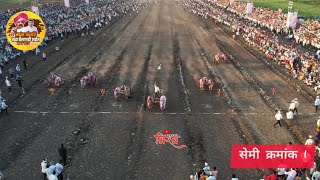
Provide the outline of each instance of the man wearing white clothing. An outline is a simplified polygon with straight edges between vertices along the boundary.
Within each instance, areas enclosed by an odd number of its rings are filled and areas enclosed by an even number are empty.
[[[293,112],[293,114],[296,107],[294,106],[296,105],[294,99],[290,104],[289,106],[289,110]]]
[[[275,114],[276,124],[275,122],[274,127],[278,124],[279,124],[281,128],[282,126],[280,122],[282,119],[283,118],[280,110],[279,109],[276,115]]]
[[[213,171],[210,171],[210,176],[206,179],[209,180],[216,180],[216,176],[215,178],[214,173]]]
[[[13,94],[11,92],[12,89],[10,80],[8,78],[7,76],[5,82],[8,88],[9,94]]]
[[[46,180],[46,176],[47,178],[46,173],[47,159],[46,158],[44,159],[43,160],[41,164],[41,170],[43,174],[44,178],[44,180]]]
[[[310,137],[306,140],[305,145],[314,145],[315,142],[312,135],[307,136]]]
[[[53,172],[48,178],[48,180],[58,180],[57,175],[56,177],[56,172],[54,170]]]
[[[280,178],[281,179],[285,177],[285,168],[277,168],[277,173],[278,171],[277,175],[279,179]]]
[[[232,173],[232,179],[230,180],[239,180],[234,173],[233,175]]]
[[[317,171],[314,172],[312,176],[312,180],[320,180],[320,172],[318,168]]]
[[[318,96],[317,95],[315,102],[314,103],[316,113],[318,109],[318,106],[320,106],[320,97]]]
[[[295,104],[294,113],[295,111],[298,116],[298,112],[297,108],[299,105],[298,99],[296,98],[293,100]]]
[[[205,167],[203,169],[206,175],[209,175],[210,173],[210,167],[206,161],[205,163]]]
[[[3,111],[6,111],[7,116],[8,114],[8,109],[7,111],[8,105],[4,102],[6,102],[6,100],[2,100],[1,105],[1,113],[2,115]]]
[[[63,169],[62,160],[60,160],[59,163],[58,162],[55,166],[56,173],[59,180],[63,180],[62,171]]]
[[[297,174],[296,170],[293,168],[291,170],[287,172],[286,170],[285,174],[287,175],[287,179],[285,180],[295,180],[295,178]]]

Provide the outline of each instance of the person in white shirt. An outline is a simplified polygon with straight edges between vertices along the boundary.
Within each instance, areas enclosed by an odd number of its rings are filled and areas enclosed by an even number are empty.
[[[214,171],[210,171],[210,174],[208,178],[206,179],[209,180],[216,180],[216,177],[214,175]]]
[[[318,96],[317,96],[315,101],[314,104],[316,113],[319,105],[320,107],[320,97]]]
[[[233,175],[232,173],[232,179],[230,180],[239,180],[234,173]]]
[[[63,170],[62,160],[60,160],[59,163],[56,164],[55,167],[56,174],[59,180],[63,180],[62,170]]]
[[[47,178],[46,173],[47,159],[46,158],[44,159],[43,160],[41,164],[41,170],[43,174],[44,178],[44,180],[46,180],[46,176]]]
[[[210,173],[210,167],[206,161],[205,163],[205,167],[203,169],[206,175],[209,175]]]
[[[315,142],[312,135],[307,136],[310,137],[306,140],[305,145],[314,145]]]
[[[11,83],[7,76],[6,75],[6,79],[5,82],[8,88],[9,94],[12,94],[11,91],[12,90]]]
[[[47,178],[53,173],[53,169],[50,168],[48,164],[47,163],[45,171],[46,173]]]
[[[312,175],[312,180],[320,180],[320,171],[317,167],[317,171],[315,171]]]
[[[293,112],[292,111],[288,111],[286,115],[287,115],[287,119],[291,119],[292,120],[294,116],[293,117]]]
[[[212,170],[213,173],[213,177],[214,175],[216,179],[217,177],[218,172],[216,167],[213,167],[213,172]]]
[[[2,100],[1,105],[1,114],[3,114],[3,111],[6,111],[7,116],[8,114],[8,109],[7,111],[8,105],[4,102],[6,102],[6,100]]]
[[[286,170],[285,174],[287,175],[287,179],[285,180],[295,180],[295,178],[297,174],[296,170],[293,168],[291,170],[287,172]]]
[[[289,108],[289,110],[293,112],[294,114],[294,109],[296,108],[295,105],[295,101],[294,100],[290,103]]]
[[[58,180],[57,175],[56,177],[56,172],[54,170],[53,172],[48,178],[48,180]]]
[[[294,107],[293,114],[295,111],[298,116],[298,112],[297,108],[299,105],[298,99],[296,98],[293,100],[295,104],[295,109]]]
[[[278,124],[279,124],[281,128],[282,126],[280,121],[283,119],[281,118],[283,118],[280,110],[279,109],[276,115],[275,114],[276,124],[275,122],[274,127]]]
[[[285,177],[285,168],[277,168],[277,173],[278,171],[277,175],[278,177],[283,178]]]

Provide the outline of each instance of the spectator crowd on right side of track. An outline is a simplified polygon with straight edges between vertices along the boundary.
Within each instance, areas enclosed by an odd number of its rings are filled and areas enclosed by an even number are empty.
[[[249,45],[255,47],[267,55],[267,57],[287,69],[288,73],[292,75],[293,78],[300,79],[319,95],[320,93],[320,66],[319,62],[320,58],[320,25],[319,21],[309,19],[305,19],[296,29],[288,28],[286,26],[286,15],[280,11],[276,11],[263,8],[253,8],[253,13],[244,15],[245,9],[245,4],[241,2],[236,2],[231,5],[226,4],[227,1],[219,1],[215,4],[205,2],[188,0],[180,4],[187,10],[204,18],[211,18],[215,21],[230,27],[235,35],[242,37]]]
[[[220,0],[216,3],[204,1],[188,0],[184,1],[178,1],[180,5],[190,12],[207,19],[210,18],[216,22],[228,26],[236,37],[242,38],[249,46],[257,48],[264,53],[271,60],[284,67],[293,77],[301,80],[311,88],[318,94],[320,94],[320,22],[312,19],[305,19],[300,23],[296,29],[288,28],[286,26],[287,15],[280,10],[276,11],[265,8],[254,7],[251,14],[245,14],[246,4],[242,2],[236,2],[229,4],[230,0]],[[266,180],[276,180],[280,179],[293,180],[301,180],[303,175],[308,179],[320,180],[320,149],[319,145],[320,137],[320,118],[319,116],[317,134],[309,136],[304,145],[310,144],[317,146],[316,155],[313,168],[309,169],[297,169],[293,168],[289,169],[283,168],[273,169],[271,173],[262,177]],[[211,171],[205,172],[206,164],[203,169],[197,172],[195,176],[190,176],[191,180],[213,179],[217,179]],[[315,107],[320,106],[320,99],[317,95],[318,106],[315,101]]]

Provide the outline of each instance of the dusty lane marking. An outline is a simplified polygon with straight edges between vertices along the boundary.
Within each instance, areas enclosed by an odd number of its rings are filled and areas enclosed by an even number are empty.
[[[98,112],[90,111],[92,112],[86,111],[81,112],[77,111],[62,111],[58,112],[50,111],[12,111],[15,113],[34,114],[91,114],[89,113],[94,114],[135,114],[138,112],[120,112],[102,111],[96,111]],[[172,112],[168,113],[154,112],[156,113],[145,112],[145,114],[164,115],[225,115],[229,113],[225,113],[213,112],[214,113],[206,112],[202,113],[192,112],[194,113],[186,112],[187,113],[179,112]],[[240,113],[238,114],[251,115],[255,115],[258,113]],[[316,113],[309,113],[311,114],[306,114],[308,115],[312,115]],[[305,114],[300,114],[303,115],[307,115]]]

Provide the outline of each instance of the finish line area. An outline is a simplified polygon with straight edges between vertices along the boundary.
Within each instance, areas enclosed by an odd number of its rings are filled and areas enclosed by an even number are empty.
[[[124,112],[100,111],[94,112],[96,111],[11,111],[15,113],[34,114],[135,114],[140,112]],[[200,113],[194,112],[196,113],[188,112],[179,112],[169,113],[163,112],[165,113],[157,112],[153,112],[155,113],[149,112],[144,112],[145,114],[164,115],[225,115],[230,113],[221,113],[217,112],[207,113]],[[255,115],[258,113],[243,113],[241,114],[250,115]]]

